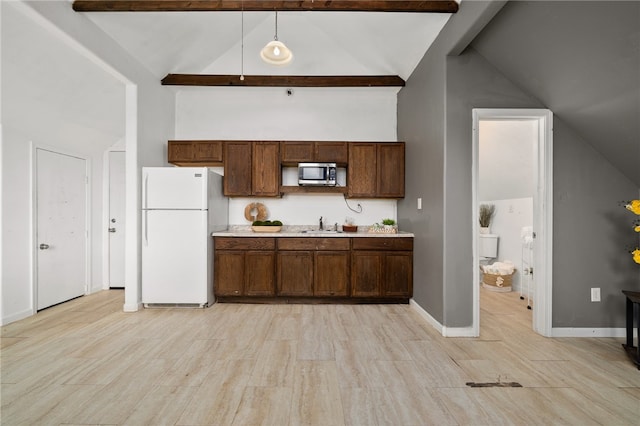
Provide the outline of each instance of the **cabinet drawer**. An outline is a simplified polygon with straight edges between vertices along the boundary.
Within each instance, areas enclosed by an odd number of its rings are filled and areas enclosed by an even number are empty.
[[[310,237],[304,238],[278,238],[278,250],[334,250],[338,251],[343,250],[349,250],[350,248],[349,238],[332,238]]]
[[[255,238],[247,237],[214,237],[214,245],[215,249],[220,250],[275,250],[275,238],[263,238],[259,237]]]
[[[413,250],[413,238],[405,237],[400,238],[388,237],[381,237],[369,238],[363,237],[365,238],[353,238],[353,250]]]

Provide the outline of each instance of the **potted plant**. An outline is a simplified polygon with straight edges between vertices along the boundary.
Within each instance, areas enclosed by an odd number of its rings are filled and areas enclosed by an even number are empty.
[[[490,226],[492,218],[495,212],[495,206],[492,204],[480,204],[479,214],[480,234],[490,234]]]
[[[278,220],[270,221],[272,220],[267,220],[263,221],[254,221],[252,224],[252,232],[264,232],[268,233],[279,232],[282,228],[282,222]]]
[[[388,218],[382,220],[382,223],[375,223],[369,228],[369,232],[378,233],[397,233],[397,226],[395,220]]]

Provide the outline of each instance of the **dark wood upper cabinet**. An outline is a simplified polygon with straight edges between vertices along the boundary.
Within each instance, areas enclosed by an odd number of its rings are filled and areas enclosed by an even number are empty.
[[[381,143],[349,143],[349,156],[347,177],[348,197],[374,198],[403,198],[405,193],[405,146],[403,142]]]
[[[228,196],[278,196],[280,183],[279,142],[227,141],[224,145],[224,194]]]
[[[298,142],[292,141],[288,141],[286,142],[281,142],[281,163],[284,165],[289,165],[293,166],[301,162],[310,162],[314,161],[314,143],[305,141]]]
[[[224,195],[231,196],[248,196],[252,194],[252,142],[227,142],[224,146]]]
[[[348,159],[348,142],[335,142],[329,141],[325,142],[315,141],[287,141],[281,143],[281,164],[287,166],[295,166],[301,162],[334,162],[339,166],[346,166]]]
[[[252,190],[251,195],[260,196],[279,196],[279,190],[281,178],[281,171],[279,157],[279,148],[280,146],[278,142],[257,142],[253,144],[252,157]]]
[[[315,142],[314,147],[315,157],[315,161],[322,162],[335,162],[339,166],[346,166],[348,161],[348,144],[345,142]]]
[[[405,147],[403,142],[396,143],[381,143],[377,145],[377,197],[388,198],[403,198],[405,193]]]
[[[228,196],[261,196],[276,197],[286,193],[346,193],[349,198],[404,198],[405,190],[405,142],[352,142],[330,141],[259,141],[187,140],[170,140],[168,144],[168,163],[180,166],[224,166],[224,194]],[[302,162],[335,162],[338,167],[347,167],[347,187],[307,187],[291,186],[281,187],[282,166],[293,167]]]
[[[168,143],[168,163],[180,166],[223,166],[223,141],[217,141],[199,140],[195,141],[189,140],[170,140]]]
[[[349,146],[349,153],[347,177],[348,197],[375,197],[376,193],[377,175],[377,143],[351,143]]]

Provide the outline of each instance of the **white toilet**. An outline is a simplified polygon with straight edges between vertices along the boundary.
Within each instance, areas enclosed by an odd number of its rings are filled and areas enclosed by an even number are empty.
[[[480,266],[490,264],[493,260],[497,258],[498,248],[498,242],[499,236],[495,234],[479,234],[479,254]]]

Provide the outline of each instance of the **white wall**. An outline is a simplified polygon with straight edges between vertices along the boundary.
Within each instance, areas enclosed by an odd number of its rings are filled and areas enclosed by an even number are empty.
[[[127,209],[133,211],[134,219],[126,225],[135,237],[129,243],[128,276],[125,306],[137,308],[139,300],[139,252],[137,231],[139,223],[139,165],[164,165],[163,148],[174,133],[174,99],[172,91],[159,85],[158,80],[82,14],[75,13],[66,0],[28,3],[0,2],[2,13],[2,103],[4,107],[0,120],[3,132],[2,181],[2,230],[2,324],[33,314],[32,253],[30,191],[31,170],[29,148],[29,142],[73,152],[89,159],[91,166],[91,267],[90,290],[102,288],[102,235],[102,200],[103,152],[125,136],[125,86],[133,87],[138,97],[127,123],[130,129],[127,146],[127,163],[132,159],[133,180],[126,190],[136,202],[128,203]],[[15,24],[15,19],[25,20],[19,25]]]
[[[396,88],[354,88],[340,89],[318,88],[293,88],[293,96],[287,96],[286,88],[233,88],[188,89],[179,91],[176,97],[176,139],[271,140],[326,140],[349,141],[396,141]],[[396,219],[396,200],[347,200],[354,209],[359,202],[364,207],[361,214],[350,211],[341,195],[314,194],[310,195],[285,195],[281,198],[234,198],[230,200],[229,213],[230,224],[249,225],[242,212],[248,203],[258,201],[264,203],[270,212],[270,219],[278,219],[287,225],[316,225],[320,216],[326,217],[326,224],[342,224],[347,216],[352,217],[357,225],[369,225],[388,217]],[[285,182],[289,179],[285,170]]]
[[[518,198],[532,195],[534,186],[534,144],[537,139],[537,122],[532,120],[526,121],[514,121],[481,120],[479,126],[479,164],[478,199],[501,199]]]

